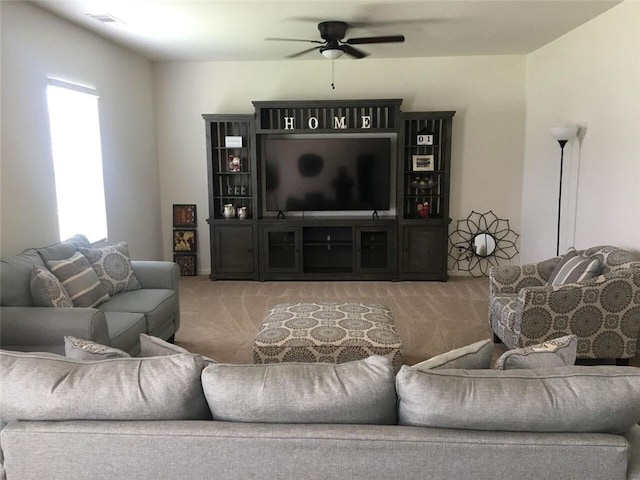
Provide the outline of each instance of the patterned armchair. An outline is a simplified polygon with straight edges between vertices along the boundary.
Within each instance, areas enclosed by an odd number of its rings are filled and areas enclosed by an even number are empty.
[[[547,281],[562,257],[555,257],[538,263],[519,266],[497,266],[490,269],[489,321],[496,340],[501,340],[511,349],[536,344],[554,338],[574,333],[578,338],[577,354],[579,359],[615,359],[619,363],[626,363],[636,354],[636,345],[640,328],[640,261],[629,252],[612,246],[599,246],[577,252],[589,258],[599,258],[601,263],[600,275],[585,281],[557,286],[548,286]]]

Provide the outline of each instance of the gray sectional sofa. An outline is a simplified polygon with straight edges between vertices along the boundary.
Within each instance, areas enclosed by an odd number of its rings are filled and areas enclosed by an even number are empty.
[[[129,261],[137,282],[134,289],[130,285],[118,286],[108,300],[92,308],[79,307],[61,308],[37,306],[31,289],[34,267],[47,269],[47,261],[57,261],[71,257],[78,251],[100,253],[99,249],[92,248],[85,236],[77,235],[70,239],[47,247],[28,249],[18,255],[2,259],[0,266],[0,304],[1,328],[0,345],[7,350],[51,352],[64,354],[64,335],[73,336],[116,347],[134,355],[139,353],[139,333],[146,333],[167,340],[173,337],[180,324],[179,297],[178,293],[179,269],[175,263],[159,261]],[[125,244],[124,251],[128,257],[128,251]]]
[[[292,363],[261,365],[223,365],[186,353],[156,357],[124,358],[85,362],[48,354],[0,352],[0,412],[6,424],[0,433],[0,478],[4,480],[67,479],[238,479],[420,479],[563,479],[640,480],[640,390],[640,373],[635,367],[594,367],[576,366],[528,370],[423,370],[404,365],[396,377],[389,359],[377,356],[337,365]]]

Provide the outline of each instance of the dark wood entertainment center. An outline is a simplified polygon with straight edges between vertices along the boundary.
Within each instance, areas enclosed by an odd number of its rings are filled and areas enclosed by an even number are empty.
[[[452,120],[455,112],[401,112],[401,99],[377,100],[303,101],[254,101],[255,114],[205,114],[209,197],[209,217],[211,260],[211,279],[286,280],[447,280],[447,260]],[[372,135],[391,137],[395,155],[391,155],[391,166],[395,168],[395,192],[390,211],[338,212],[334,214],[275,212],[265,209],[264,139],[283,134],[294,136],[301,135],[349,134],[353,137]]]

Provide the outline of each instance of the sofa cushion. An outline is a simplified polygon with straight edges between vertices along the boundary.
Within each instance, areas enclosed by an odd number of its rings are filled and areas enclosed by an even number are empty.
[[[45,263],[52,260],[60,260],[68,258],[74,254],[81,247],[91,247],[91,245],[85,235],[78,234],[66,240],[44,247],[37,248],[37,252]]]
[[[32,270],[30,285],[31,296],[36,307],[72,308],[73,304],[71,299],[65,288],[56,276],[44,267],[34,266]]]
[[[435,370],[423,371],[404,366],[395,378],[399,401],[399,424],[431,427],[505,431],[572,432],[590,432],[619,433],[627,430],[640,421],[640,369],[632,367],[600,366],[578,366],[525,370]]]
[[[412,366],[419,370],[442,369],[486,369],[490,367],[493,356],[493,343],[491,339],[487,339],[436,356]]]
[[[83,254],[95,271],[104,289],[111,295],[124,291],[135,290],[142,288],[132,269],[127,242],[120,242],[116,244],[99,248],[79,248],[79,252]]]
[[[0,351],[0,413],[2,421],[28,420],[181,420],[209,419],[210,415],[200,382],[203,363],[197,356],[186,355],[146,358],[124,358],[88,362],[61,357],[57,358],[30,353]]]
[[[112,358],[130,358],[130,355],[124,351],[116,348],[100,344],[89,340],[81,339],[71,336],[64,336],[65,350],[65,357],[81,360],[102,360]]]
[[[373,356],[366,359],[339,364],[317,363],[288,363],[245,365],[215,364],[205,368],[202,375],[202,385],[214,420],[248,422],[277,423],[335,423],[364,424],[394,424],[396,420],[396,398],[393,367],[389,358]]]
[[[138,356],[140,352],[139,335],[147,331],[146,325],[146,320],[144,314],[127,312],[104,312],[109,333],[110,342],[112,346],[125,351],[132,356]]]
[[[178,308],[177,295],[174,290],[164,289],[142,289],[139,290],[123,292],[113,296],[109,301],[99,305],[98,309],[108,312],[132,312],[144,314],[146,319],[146,333],[160,337],[163,332],[174,322],[176,310]]]
[[[34,266],[46,268],[45,264],[35,249],[28,249],[18,255],[6,258],[0,261],[0,297],[2,306],[35,306],[30,291],[31,274]]]
[[[500,356],[496,361],[495,368],[504,370],[509,369],[523,369],[553,367],[569,366],[574,364],[577,356],[577,335],[567,335],[538,344],[516,349],[509,350]]]
[[[602,264],[598,258],[586,258],[579,255],[575,248],[570,248],[559,263],[556,266],[548,280],[547,285],[561,285],[582,282],[598,275]]]
[[[86,259],[81,253],[77,252],[68,258],[59,260],[47,260],[46,262],[49,269],[60,281],[68,293],[75,307],[94,307],[104,302],[109,299],[109,295],[101,285],[95,272]]]

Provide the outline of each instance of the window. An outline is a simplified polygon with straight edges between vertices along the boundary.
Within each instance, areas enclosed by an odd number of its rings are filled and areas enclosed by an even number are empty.
[[[107,238],[107,228],[99,121],[98,97],[95,90],[49,78],[47,94],[57,205],[60,240],[64,240],[78,233],[86,235],[89,241],[93,243]]]

